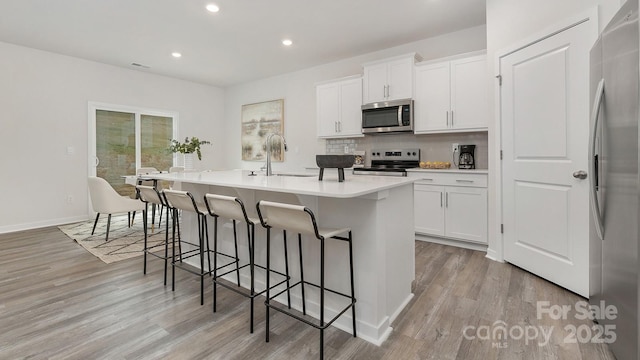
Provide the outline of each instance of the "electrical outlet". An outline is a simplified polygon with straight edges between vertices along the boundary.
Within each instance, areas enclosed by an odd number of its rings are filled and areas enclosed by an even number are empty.
[[[455,153],[459,151],[459,144],[457,143],[453,143],[452,146],[452,152]]]

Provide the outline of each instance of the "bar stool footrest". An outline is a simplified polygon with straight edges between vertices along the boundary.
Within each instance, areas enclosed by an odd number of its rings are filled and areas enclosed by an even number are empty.
[[[351,300],[351,302],[347,305],[335,316],[328,321],[325,321],[324,325],[315,323],[298,315],[288,308],[280,308],[287,305],[273,305],[269,302],[271,300],[289,290],[290,290],[299,285],[309,285],[319,289],[320,285],[305,281],[299,281],[280,292],[272,296],[267,300],[265,300],[265,305],[270,308],[299,320],[317,329],[326,329],[336,320],[349,309],[355,306],[356,300],[349,295],[330,289],[325,288],[324,290]]]
[[[228,263],[217,267],[217,268],[209,271],[205,271],[202,268],[200,271],[194,270],[195,266],[188,264],[184,265],[178,262],[172,262],[172,266],[189,272],[195,275],[201,276],[209,275],[216,271],[231,265],[235,264],[238,260],[233,261]],[[191,250],[186,252],[182,253],[182,260],[187,259],[201,254],[198,252],[185,257],[184,255],[192,251]],[[220,255],[235,259],[233,256],[219,252],[217,254]],[[209,250],[208,253],[216,254],[214,251]],[[203,255],[207,253],[207,251],[205,251]]]
[[[144,250],[144,252],[157,258],[164,260],[168,260],[172,258],[171,254],[169,253],[166,257],[163,253],[162,255],[158,252],[160,251],[152,251],[150,250],[160,246],[164,247],[164,244],[159,244],[148,248]]]
[[[253,294],[250,293],[251,290],[237,285],[237,282],[232,285],[227,284],[227,282],[232,283],[232,281],[227,279],[222,279],[222,276],[232,273],[237,271],[234,269],[225,273],[217,275],[212,281],[216,284],[222,286],[239,294],[248,298],[254,298],[265,293],[267,289],[265,288],[260,291],[255,291],[255,288]],[[271,270],[271,274],[276,274],[284,277],[284,279],[277,283],[271,286],[270,289],[273,289],[287,282],[291,277],[283,273],[277,271]],[[237,269],[238,270],[248,267],[251,264],[245,264]],[[253,266],[263,269],[267,270],[265,267],[258,265]]]

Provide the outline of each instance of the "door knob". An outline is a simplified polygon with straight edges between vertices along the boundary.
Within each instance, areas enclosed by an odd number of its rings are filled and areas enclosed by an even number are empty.
[[[585,171],[581,170],[573,172],[573,177],[579,179],[581,179],[582,180],[587,178],[587,173]]]

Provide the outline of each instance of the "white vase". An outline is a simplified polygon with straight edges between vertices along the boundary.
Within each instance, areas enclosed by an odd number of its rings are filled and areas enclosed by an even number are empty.
[[[194,154],[192,153],[185,153],[184,156],[184,168],[186,171],[190,170],[194,170]]]

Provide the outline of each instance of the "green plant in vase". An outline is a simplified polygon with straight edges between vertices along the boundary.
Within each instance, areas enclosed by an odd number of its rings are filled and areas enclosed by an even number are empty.
[[[172,139],[168,149],[172,153],[176,153],[189,154],[196,153],[200,161],[202,157],[201,150],[201,145],[211,144],[211,142],[205,140],[201,140],[196,137],[186,137],[184,142],[179,142],[178,140]]]

